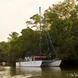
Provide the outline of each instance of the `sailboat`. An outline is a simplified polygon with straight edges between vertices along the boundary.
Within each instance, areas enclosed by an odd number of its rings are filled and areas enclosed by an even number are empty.
[[[53,59],[46,59],[46,56],[40,55],[37,56],[25,57],[25,59],[21,61],[17,61],[16,63],[16,67],[39,67],[46,66],[55,67],[59,67],[61,63],[62,60],[56,59],[57,58]],[[40,54],[41,52],[41,21],[40,23]],[[52,42],[48,32],[47,32],[51,43],[52,45],[53,50],[55,53],[56,55],[56,51],[55,50]],[[39,7],[39,10],[41,16],[41,7]]]
[[[25,57],[25,59],[21,61],[16,62],[16,67],[44,67],[42,66],[50,67],[48,66],[53,67],[59,67],[61,63],[62,60],[55,59],[49,60],[44,60],[45,57],[43,56],[33,56],[31,57]]]

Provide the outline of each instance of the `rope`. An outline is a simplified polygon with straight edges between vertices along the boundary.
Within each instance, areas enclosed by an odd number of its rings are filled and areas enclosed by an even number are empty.
[[[49,54],[50,52],[49,45],[46,32],[45,33],[45,38],[46,36],[45,40],[46,38],[46,42],[48,49]],[[44,29],[45,29],[45,28],[44,27]]]
[[[51,46],[53,50],[57,57],[56,51],[53,45],[53,43],[51,39],[50,35],[47,29],[46,30],[47,34],[51,44]]]

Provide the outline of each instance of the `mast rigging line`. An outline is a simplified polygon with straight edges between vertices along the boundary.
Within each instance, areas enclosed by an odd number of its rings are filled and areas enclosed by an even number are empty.
[[[46,27],[46,25],[45,25],[45,30],[47,34],[50,41],[51,45],[52,48],[57,58],[57,54],[53,44],[53,42],[48,31],[47,27]],[[41,22],[42,22],[42,19],[40,19],[40,56],[42,54],[42,44],[41,44],[41,41],[42,41]],[[41,7],[39,7],[39,15],[40,15],[40,18],[41,18]],[[47,45],[48,45],[48,41],[47,41]],[[48,51],[49,51],[49,48],[48,48]],[[46,24],[46,23],[45,23]],[[47,39],[46,40],[47,40]],[[49,47],[49,46],[48,47]]]

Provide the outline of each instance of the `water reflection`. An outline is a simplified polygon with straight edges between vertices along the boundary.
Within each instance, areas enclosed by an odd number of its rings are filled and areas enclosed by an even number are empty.
[[[20,67],[16,68],[16,72],[21,74],[22,73],[25,75],[28,75],[32,77],[30,78],[48,78],[57,77],[61,76],[61,68],[59,67],[42,67],[44,68],[38,67],[21,67],[19,68]],[[26,76],[26,77],[27,77],[28,76]]]
[[[17,67],[19,68],[9,67],[0,67],[0,78],[77,78],[78,76],[78,69],[76,68],[67,68],[53,67],[42,67],[44,68],[36,67],[19,67],[21,68]]]
[[[21,68],[17,67],[16,70],[16,72],[17,74],[21,73],[19,74],[24,75],[25,78],[31,77],[29,78],[37,77],[41,76],[42,68],[38,67],[19,67]],[[22,73],[23,73],[24,74],[22,74]]]
[[[11,78],[10,71],[9,72],[10,68],[11,67],[0,67],[0,78]]]
[[[41,67],[16,67],[16,72],[21,72],[19,71],[24,72],[41,72],[42,71]]]
[[[60,72],[61,72],[61,68],[59,67],[44,67],[43,66],[42,71],[52,71],[55,72],[53,71]]]
[[[78,76],[78,69],[76,68],[72,68],[68,67],[70,68],[65,67],[67,68],[62,68],[62,69],[59,67],[41,67],[43,68],[39,67],[23,67],[19,68],[16,68],[16,74],[18,74],[18,77],[20,73],[21,76],[20,77],[23,78],[21,77],[29,78],[27,77],[32,78],[55,78],[53,77],[58,78],[77,78]]]
[[[66,68],[62,68],[62,75],[66,77],[67,78],[78,78],[78,67],[64,67]]]

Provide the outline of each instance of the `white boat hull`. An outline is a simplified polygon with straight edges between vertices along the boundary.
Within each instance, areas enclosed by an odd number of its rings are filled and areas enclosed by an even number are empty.
[[[39,61],[28,61],[20,62],[16,62],[16,67],[20,66],[21,67],[35,67],[38,66],[36,67],[46,66],[55,67],[59,67],[61,63],[62,60],[41,60]]]
[[[25,67],[25,66],[29,67],[33,67],[31,66],[36,67],[36,66],[40,67],[42,63],[42,60],[38,61],[28,61],[20,62],[16,62],[16,67],[20,66],[21,67]]]
[[[59,67],[60,65],[62,60],[57,60],[48,64],[50,65],[48,66],[52,66]]]
[[[59,67],[61,63],[62,60],[44,60],[42,66],[46,66],[53,67]]]

